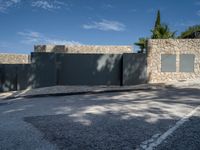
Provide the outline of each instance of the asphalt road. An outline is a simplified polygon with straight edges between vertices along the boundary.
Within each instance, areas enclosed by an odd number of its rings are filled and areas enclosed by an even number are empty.
[[[101,150],[113,149],[118,150],[149,149],[155,149],[162,150],[167,149],[184,150],[182,149],[193,150],[200,149],[200,90],[196,89],[166,89],[146,91],[122,92],[87,95],[81,95],[57,97],[52,97],[25,99],[17,99],[5,101],[0,101],[0,150],[6,149],[33,150],[37,149],[42,150],[46,149],[51,150],[61,149],[72,150],[92,150],[96,149]]]

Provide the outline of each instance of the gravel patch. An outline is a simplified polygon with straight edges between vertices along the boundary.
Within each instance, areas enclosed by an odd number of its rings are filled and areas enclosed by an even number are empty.
[[[78,119],[65,115],[40,116],[36,117],[28,117],[23,120],[30,123],[40,131],[44,134],[44,138],[49,141],[53,144],[56,144],[59,149],[74,150],[78,150],[83,149],[92,150],[96,149],[101,150],[109,150],[113,149],[118,150],[131,150],[136,149],[139,144],[147,138],[150,138],[153,134],[157,133],[161,133],[168,129],[170,125],[174,124],[177,120],[173,120],[165,119],[159,121],[155,123],[149,123],[144,121],[144,118],[140,117],[134,117],[127,119],[122,119],[121,116],[125,114],[119,112],[118,114],[112,113],[107,113],[102,115],[88,114],[82,120]]]

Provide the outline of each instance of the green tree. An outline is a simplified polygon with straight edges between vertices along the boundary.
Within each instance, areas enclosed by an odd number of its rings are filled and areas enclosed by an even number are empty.
[[[160,10],[158,10],[157,13],[156,21],[154,26],[154,30],[155,29],[161,26],[161,19],[160,14]]]
[[[161,25],[157,27],[155,27],[157,28],[151,31],[152,33],[151,39],[152,38],[153,39],[164,39],[175,38],[175,36],[176,32],[171,32],[168,26],[164,24]]]
[[[175,33],[177,32],[171,32],[168,26],[169,25],[161,24],[161,19],[160,10],[158,10],[157,13],[157,15],[155,23],[154,28],[151,30],[152,34],[151,38],[154,39],[162,39],[175,38]]]
[[[181,35],[177,38],[185,38],[189,36],[193,33],[199,31],[200,31],[200,25],[196,25],[194,26],[188,27],[185,31],[181,33]]]
[[[175,33],[177,32],[171,32],[168,26],[169,25],[161,24],[161,17],[160,10],[158,10],[157,13],[157,15],[154,27],[151,31],[152,32],[151,39],[164,39],[175,38]],[[144,53],[146,50],[147,52],[147,44],[148,38],[139,38],[139,41],[135,43],[133,43],[137,46],[139,46],[140,50],[139,52]]]
[[[146,38],[139,38],[139,41],[133,44],[139,47],[140,49],[139,53],[144,53],[147,49],[147,43],[148,39]]]

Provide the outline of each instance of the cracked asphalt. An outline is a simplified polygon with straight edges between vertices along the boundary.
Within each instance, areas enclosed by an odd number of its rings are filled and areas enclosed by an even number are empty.
[[[4,101],[0,100],[0,150],[12,149],[27,150],[46,150],[44,149],[53,150],[61,149],[72,150],[92,150],[96,149],[101,150],[107,150],[114,149],[118,150],[148,149],[149,144],[153,143],[163,134],[176,125],[177,122],[200,105],[200,90],[189,88],[172,88],[168,89],[159,89],[146,91],[124,92],[105,93],[99,94],[56,97],[33,98],[27,99],[16,99]],[[200,111],[198,110],[182,125],[178,128],[157,146],[153,148],[159,150],[170,149],[180,150],[185,149],[193,150],[200,149]]]

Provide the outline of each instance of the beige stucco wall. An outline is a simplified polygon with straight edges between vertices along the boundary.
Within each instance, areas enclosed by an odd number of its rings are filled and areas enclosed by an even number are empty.
[[[89,45],[79,45],[75,46],[63,45],[35,45],[34,47],[34,51],[37,52],[52,52],[69,53],[103,53],[107,54],[111,53],[115,54],[128,53],[133,53],[132,46],[103,46],[93,45],[95,46]]]
[[[148,63],[147,69],[147,73],[149,78],[149,82],[152,83],[166,83],[171,81],[192,80],[200,80],[200,39],[164,39],[154,40],[152,39],[148,41],[148,52],[147,65]],[[185,73],[179,72],[179,67],[180,63],[179,62],[180,58],[180,54],[194,54],[195,56],[194,68],[194,72],[190,73]],[[161,54],[176,54],[176,72],[161,72]]]
[[[21,54],[12,54],[0,53],[0,64],[25,64],[29,63],[29,55]]]

